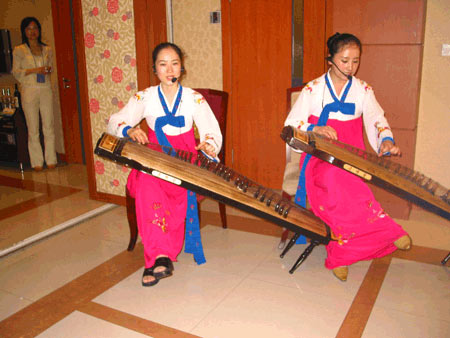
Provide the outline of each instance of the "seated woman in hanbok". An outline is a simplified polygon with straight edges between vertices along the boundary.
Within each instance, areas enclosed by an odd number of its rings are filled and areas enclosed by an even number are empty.
[[[128,137],[142,144],[152,143],[196,153],[200,150],[212,157],[216,157],[222,146],[222,137],[218,122],[208,104],[201,94],[179,84],[179,77],[183,71],[183,54],[179,47],[171,43],[163,43],[155,47],[152,54],[153,70],[161,83],[157,86],[153,86],[135,94],[123,109],[111,116],[108,125],[108,132],[119,137]],[[187,213],[192,212],[191,208],[197,212],[195,195],[185,189],[133,169],[128,178],[127,188],[131,196],[135,198],[138,229],[144,246],[145,268],[142,280],[142,286],[153,286],[162,278],[171,276],[173,271],[173,263],[182,249],[185,236],[185,221]],[[193,253],[197,263],[201,264],[204,260],[202,248],[191,244],[191,250],[202,250]],[[144,117],[149,127],[148,135],[139,127],[139,123]],[[194,121],[200,136],[200,143],[196,145],[193,126]],[[197,215],[190,215],[189,220],[198,219]],[[197,221],[197,228],[188,232],[190,236],[193,231],[199,231]],[[190,200],[188,209],[188,199],[194,197],[194,201]]]
[[[384,256],[398,249],[410,249],[411,241],[406,232],[385,213],[367,185],[358,177],[319,159],[303,153],[300,162],[301,171],[296,199],[296,203],[305,206],[307,197],[313,212],[329,225],[338,240],[330,242],[327,246],[327,257],[325,264],[340,280],[346,281],[348,273],[348,266],[356,262]],[[320,77],[310,82],[305,86],[284,123],[308,132],[313,131],[334,140],[338,140],[364,150],[363,124],[371,146],[380,155],[400,155],[400,148],[394,143],[393,135],[381,107],[378,103],[371,87],[365,82],[354,76],[359,66],[361,50],[361,43],[354,35],[337,33],[328,39],[328,62],[330,69]]]

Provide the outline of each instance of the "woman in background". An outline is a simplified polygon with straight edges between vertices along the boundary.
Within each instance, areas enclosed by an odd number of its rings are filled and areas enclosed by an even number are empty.
[[[302,154],[300,162],[301,174],[296,199],[297,204],[305,205],[307,195],[312,211],[330,227],[338,240],[330,242],[327,246],[327,258],[325,264],[342,282],[347,279],[349,265],[361,260],[366,260],[384,256],[398,249],[410,249],[411,241],[406,232],[385,213],[367,185],[358,177],[317,158]],[[395,145],[393,136],[383,111],[376,99],[372,89],[367,83],[354,77],[360,63],[361,44],[358,38],[353,35],[336,33],[327,40],[329,54],[327,58],[330,68],[328,72],[305,86],[293,107],[285,123],[305,131],[313,131],[334,140],[338,140],[364,150],[363,124],[371,146],[380,155],[400,155],[400,148]]]
[[[219,153],[222,143],[222,137],[218,122],[208,104],[201,94],[189,88],[180,86],[179,79],[184,69],[182,65],[183,55],[179,47],[171,43],[162,43],[153,49],[153,70],[161,83],[157,86],[153,86],[135,94],[121,111],[111,116],[108,125],[108,133],[121,137],[128,137],[142,144],[153,143],[195,153],[200,149],[214,158]],[[161,278],[172,276],[173,264],[182,248],[185,235],[185,221],[188,210],[188,193],[185,189],[142,172],[133,169],[128,178],[127,188],[131,196],[135,198],[137,222],[144,249],[145,265],[142,281],[143,286],[154,286]],[[148,135],[139,128],[139,122],[145,118],[149,127]],[[196,147],[193,126],[194,121],[200,136],[200,144]]]
[[[55,141],[53,107],[53,96],[50,78],[50,74],[52,69],[52,49],[41,41],[41,26],[38,20],[33,17],[26,17],[21,21],[22,44],[14,48],[13,55],[13,74],[20,83],[22,105],[25,115],[28,132],[28,147],[31,165],[34,170],[41,171],[44,165],[44,159],[49,169],[55,168],[57,163],[55,147]],[[42,124],[42,130],[44,135],[45,157],[40,143],[39,120],[40,113]]]

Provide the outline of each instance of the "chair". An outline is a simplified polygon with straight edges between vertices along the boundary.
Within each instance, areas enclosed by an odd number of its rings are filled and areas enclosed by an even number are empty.
[[[211,108],[219,124],[223,137],[223,143],[221,151],[218,155],[221,162],[225,164],[225,145],[226,125],[228,101],[228,93],[222,91],[210,89],[199,88],[194,90],[201,93]],[[138,232],[135,205],[135,199],[130,196],[128,190],[126,192],[126,200],[127,216],[130,232],[130,241],[127,250],[131,252],[134,248],[137,240]],[[227,227],[226,212],[225,205],[219,201],[219,211],[223,229]],[[201,203],[204,199],[204,196],[197,195],[199,218],[200,216],[200,209]],[[144,119],[140,125],[141,129],[147,132],[149,127]]]
[[[299,167],[300,158],[301,154],[293,151],[291,147],[286,147],[286,164],[283,178],[282,189],[282,196],[290,201],[296,193],[299,177],[300,172]],[[286,106],[287,113],[289,113],[304,86],[297,87],[287,88],[287,108]],[[289,230],[285,228],[282,233],[280,242],[278,247],[281,251],[285,247],[287,239],[289,235]],[[283,257],[286,252],[283,252]]]

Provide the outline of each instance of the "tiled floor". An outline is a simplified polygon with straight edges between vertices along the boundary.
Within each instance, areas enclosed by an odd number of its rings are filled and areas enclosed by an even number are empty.
[[[318,246],[303,265],[292,275],[288,271],[305,246],[297,245],[283,259],[279,259],[278,240],[280,228],[227,207],[229,229],[220,228],[216,203],[206,200],[202,207],[202,237],[207,263],[199,266],[185,253],[180,254],[173,276],[150,288],[140,286],[143,266],[142,247],[139,242],[133,252],[127,252],[128,230],[125,207],[115,207],[25,248],[0,258],[0,337],[7,337],[253,337],[450,337],[450,270],[438,263],[450,250],[450,229],[448,221],[415,208],[409,221],[399,221],[412,236],[415,244],[412,250],[406,253],[401,252],[369,262],[360,262],[350,267],[349,280],[343,284],[322,266],[327,252],[323,246]],[[0,250],[39,232],[102,207],[104,203],[88,200],[85,167],[73,165],[39,173],[25,172],[23,179],[20,173],[0,169]]]

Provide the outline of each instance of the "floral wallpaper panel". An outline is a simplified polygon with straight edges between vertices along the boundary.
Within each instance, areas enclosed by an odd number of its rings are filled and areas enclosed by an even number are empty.
[[[89,109],[92,131],[93,146],[106,129],[109,116],[121,109],[135,93],[137,86],[136,60],[133,9],[133,0],[83,0],[82,3],[87,76],[89,96]],[[114,163],[106,159],[94,155],[97,191],[121,196],[125,196],[125,186],[129,171],[126,167]]]

